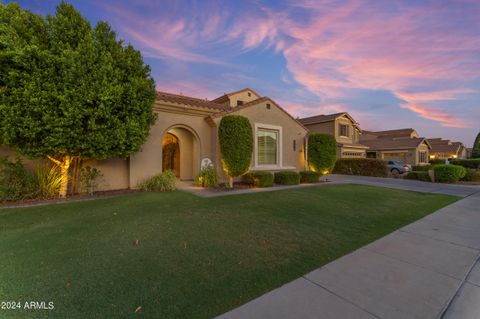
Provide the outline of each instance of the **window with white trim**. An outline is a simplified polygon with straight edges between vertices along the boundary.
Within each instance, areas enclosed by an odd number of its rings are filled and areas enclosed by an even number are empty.
[[[279,131],[275,130],[262,128],[257,128],[257,161],[258,165],[278,165],[279,136]]]
[[[349,126],[344,124],[339,124],[339,135],[343,137],[349,137]]]
[[[427,156],[427,152],[421,151],[423,152],[419,152],[419,162],[422,163],[428,163]]]

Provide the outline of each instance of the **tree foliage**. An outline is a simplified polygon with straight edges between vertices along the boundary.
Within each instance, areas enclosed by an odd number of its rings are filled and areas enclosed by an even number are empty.
[[[253,139],[252,128],[248,119],[242,116],[236,115],[227,115],[221,119],[218,131],[220,145],[221,159],[224,170],[230,178],[230,186],[233,186],[233,177],[240,176],[247,172],[250,166],[253,148]]]
[[[472,158],[480,158],[480,132],[479,132],[475,140],[472,150]]]
[[[335,139],[331,134],[314,133],[309,135],[308,140],[308,161],[310,169],[315,172],[319,172],[323,174],[328,173],[332,170],[335,164],[336,158],[337,144]]]
[[[43,17],[21,9],[17,4],[0,5],[0,120],[0,141],[11,146],[29,158],[47,157],[62,168],[64,175],[73,157],[79,156],[98,159],[105,159],[117,156],[126,157],[139,149],[146,139],[155,118],[152,107],[155,97],[155,84],[150,75],[150,68],[144,65],[140,53],[116,38],[116,34],[106,22],[100,22],[93,28],[72,6],[62,2],[58,7],[54,16]]]

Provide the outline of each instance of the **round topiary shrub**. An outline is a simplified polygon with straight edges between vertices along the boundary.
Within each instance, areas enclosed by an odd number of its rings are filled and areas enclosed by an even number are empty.
[[[464,177],[466,173],[466,169],[464,167],[456,165],[448,164],[449,165],[444,164],[442,165],[438,165],[434,166],[434,168],[435,182],[444,183],[453,183],[457,182],[462,178]]]
[[[309,135],[308,140],[308,161],[310,170],[324,174],[330,173],[334,166],[336,160],[337,144],[335,139],[332,135],[328,134],[315,133]]]
[[[224,170],[229,178],[229,186],[233,188],[233,178],[242,175],[247,172],[250,166],[253,148],[253,139],[252,128],[249,121],[246,117],[235,115],[229,115],[222,118],[220,122],[218,131],[219,137],[221,160]]]
[[[300,174],[300,182],[303,183],[318,183],[320,179],[321,175],[319,172],[307,171],[301,171]]]

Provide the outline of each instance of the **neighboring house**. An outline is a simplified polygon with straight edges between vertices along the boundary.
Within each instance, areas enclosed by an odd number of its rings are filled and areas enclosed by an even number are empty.
[[[429,138],[428,141],[431,146],[430,155],[430,159],[440,159],[442,160],[451,158],[455,158],[462,159],[467,158],[467,150],[464,145],[460,142],[452,142],[449,140],[444,140],[441,138]]]
[[[387,160],[395,160],[412,165],[423,165],[428,164],[429,158],[429,152],[431,147],[427,139],[422,137],[419,137],[417,132],[411,128],[403,129],[373,132],[371,131],[363,131],[360,140],[361,143],[369,147],[367,154],[367,158],[375,158]]]
[[[101,189],[135,188],[139,181],[171,168],[181,180],[192,180],[199,173],[202,162],[212,161],[221,176],[225,177],[221,167],[218,137],[218,126],[223,116],[232,114],[245,116],[251,123],[254,142],[251,170],[302,170],[306,169],[305,142],[308,130],[270,98],[261,96],[253,90],[246,89],[226,94],[214,100],[209,100],[162,92],[157,92],[154,110],[158,117],[156,122],[151,128],[149,136],[141,150],[125,160],[118,158],[102,161],[91,161],[84,164],[99,168],[105,177]],[[12,155],[12,151],[0,147],[0,155]]]
[[[337,156],[339,158],[365,158],[368,147],[360,143],[361,130],[358,123],[346,112],[342,112],[340,113],[314,116],[300,119],[299,120],[304,126],[308,128],[311,133],[325,133],[333,135],[337,142],[338,147]]]
[[[472,154],[473,148],[466,148],[466,158],[471,158]]]

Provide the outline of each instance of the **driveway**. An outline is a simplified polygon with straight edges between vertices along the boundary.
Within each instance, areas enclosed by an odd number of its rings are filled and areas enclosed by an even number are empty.
[[[334,319],[381,318],[423,319],[436,318],[480,318],[480,187],[432,184],[414,181],[382,179],[333,175],[328,177],[336,182],[355,183],[437,193],[459,195],[465,198],[394,232],[358,250],[332,262],[217,318],[330,318]]]
[[[327,176],[327,180],[337,183],[347,183],[367,185],[377,186],[391,188],[422,192],[445,194],[465,197],[480,191],[480,185],[469,185],[434,183],[403,179],[372,177],[362,176],[342,175],[332,174]]]

